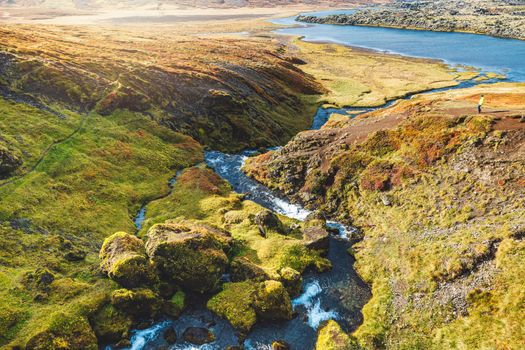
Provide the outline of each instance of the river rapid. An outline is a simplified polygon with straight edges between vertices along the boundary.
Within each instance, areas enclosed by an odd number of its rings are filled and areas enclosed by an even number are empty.
[[[482,35],[420,31],[366,27],[341,26],[298,23],[291,17],[273,21],[277,23],[296,26],[278,30],[280,34],[299,35],[310,41],[326,41],[419,57],[440,59],[450,64],[474,66],[486,71],[492,71],[507,74],[507,81],[525,81],[525,66],[522,62],[525,55],[525,42],[517,40],[494,38]],[[370,289],[360,278],[353,268],[354,261],[348,252],[350,245],[348,237],[354,229],[337,222],[327,223],[339,233],[331,237],[328,258],[333,264],[333,270],[322,274],[310,273],[304,276],[303,293],[293,301],[295,317],[290,321],[256,325],[243,342],[244,348],[248,350],[270,350],[273,340],[286,340],[293,349],[314,350],[318,326],[325,320],[336,319],[347,332],[356,329],[362,321],[361,309],[370,298]],[[150,328],[131,331],[131,350],[167,349],[174,350],[212,350],[241,345],[232,327],[224,320],[214,315],[205,308],[205,300],[191,300],[189,307],[178,320],[161,320]],[[205,155],[205,163],[231,184],[234,191],[245,194],[246,198],[280,214],[299,220],[305,219],[310,212],[296,204],[290,203],[286,198],[248,177],[241,171],[241,167],[253,151],[245,151],[238,154],[227,154],[209,150]],[[210,328],[217,339],[212,343],[199,346],[184,342],[180,336],[185,329],[191,326]],[[346,114],[352,117],[378,108],[326,108],[320,107],[314,117],[311,129],[318,129],[324,125],[332,113]],[[173,327],[179,335],[178,343],[168,346],[162,335],[167,327]],[[141,226],[146,214],[144,205],[137,215],[135,223],[138,230]],[[473,81],[466,81],[455,87],[435,90],[429,92],[468,87],[477,84]],[[322,15],[337,13],[348,13],[351,9],[316,13]],[[396,101],[391,101],[380,108],[388,107]]]

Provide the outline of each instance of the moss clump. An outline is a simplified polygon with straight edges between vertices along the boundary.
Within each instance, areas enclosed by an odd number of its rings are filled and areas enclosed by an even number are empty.
[[[182,290],[178,290],[165,304],[164,307],[164,312],[173,318],[177,318],[180,316],[186,305],[186,295]]]
[[[73,315],[65,314],[61,312],[57,312],[51,316],[51,321],[47,328],[34,336],[26,343],[26,350],[98,350],[97,339],[88,321],[85,317],[78,315]]]
[[[233,282],[238,282],[248,280],[253,280],[261,282],[270,278],[268,274],[259,266],[255,264],[245,257],[235,257],[230,264],[231,278]]]
[[[224,244],[223,238],[216,235],[217,232],[203,226],[180,224],[158,224],[149,229],[146,247],[149,255],[159,272],[161,277],[166,280],[171,280],[184,289],[202,293],[210,291],[215,288],[220,278],[226,270],[228,259],[223,250]]]
[[[127,288],[133,288],[151,283],[155,277],[146,254],[145,246],[142,240],[136,237],[123,232],[117,232],[105,240],[99,255],[101,262],[100,266],[103,272],[107,273],[110,278]]]
[[[302,287],[302,278],[301,274],[297,271],[289,267],[286,267],[280,270],[280,280],[286,289],[291,298],[298,296],[300,294]]]
[[[258,316],[266,320],[288,320],[292,318],[292,307],[290,297],[287,292],[282,283],[274,280],[269,280],[260,283],[257,287],[254,306]]]
[[[229,283],[224,284],[222,291],[210,299],[207,304],[208,309],[229,321],[234,328],[244,333],[248,332],[256,322],[257,317],[253,305],[256,289],[256,284],[251,281],[243,281],[245,282]]]
[[[97,337],[100,341],[108,343],[116,343],[127,336],[128,331],[132,325],[132,320],[122,312],[110,304],[106,304],[92,317],[90,318],[90,322]]]
[[[133,290],[125,289],[114,290],[111,296],[111,304],[114,306],[125,314],[137,318],[150,318],[156,315],[159,311],[161,307],[158,295],[149,289],[142,288],[132,289]]]
[[[7,178],[12,174],[22,165],[22,161],[19,156],[18,156],[12,151],[8,149],[0,144],[0,179]]]
[[[301,245],[294,245],[289,247],[285,250],[281,259],[281,267],[290,267],[299,272],[302,272],[311,266],[320,272],[324,272],[332,268],[331,261],[320,256],[318,252],[312,251]]]
[[[336,321],[330,319],[319,331],[316,346],[316,350],[357,350],[361,349],[361,348],[355,339],[344,332]]]

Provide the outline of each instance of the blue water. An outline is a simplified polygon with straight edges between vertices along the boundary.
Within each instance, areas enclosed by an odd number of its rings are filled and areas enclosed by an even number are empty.
[[[373,27],[347,26],[319,24],[308,24],[295,21],[295,16],[271,21],[278,24],[296,25],[300,27],[280,29],[275,32],[282,34],[303,36],[304,40],[317,42],[324,41],[400,54],[408,56],[439,59],[453,65],[465,65],[477,67],[485,71],[491,71],[506,74],[510,81],[525,81],[525,41],[510,39],[497,38],[483,35],[424,31]],[[310,14],[324,16],[330,14],[349,13],[353,10],[339,10],[337,11],[326,11]]]

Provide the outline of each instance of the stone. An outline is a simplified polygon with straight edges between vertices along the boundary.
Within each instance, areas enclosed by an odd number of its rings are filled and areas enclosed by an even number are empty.
[[[262,227],[265,231],[268,229],[276,231],[284,234],[283,224],[277,216],[277,215],[272,212],[268,210],[262,210],[256,214],[254,218],[254,222],[261,228]]]
[[[254,306],[257,314],[261,319],[270,320],[290,320],[292,317],[292,307],[290,298],[286,290],[281,282],[273,280],[269,280],[260,283],[256,291]]]
[[[230,268],[231,278],[232,282],[238,282],[248,280],[248,279],[261,282],[270,278],[266,272],[262,268],[257,265],[253,263],[248,259],[244,257],[235,257],[230,264]]]
[[[164,305],[164,313],[174,319],[178,318],[182,313],[185,307],[186,303],[186,298],[185,294],[182,290],[178,290],[169,300],[167,300]]]
[[[188,342],[196,345],[200,345],[213,342],[215,340],[215,336],[213,334],[209,329],[201,327],[189,327],[184,331],[183,336],[184,340]]]
[[[114,290],[111,295],[111,302],[113,306],[125,314],[138,318],[151,318],[158,314],[161,308],[161,304],[160,299],[156,293],[149,289],[143,288],[131,289],[133,290],[125,289]]]
[[[280,270],[280,280],[290,296],[293,298],[297,296],[301,293],[302,287],[302,282],[303,282],[301,274],[297,271],[289,267],[286,267]]]
[[[126,315],[112,305],[108,303],[95,313],[90,319],[90,323],[98,339],[106,343],[116,343],[122,340],[127,334],[132,325],[132,321],[130,317]]]
[[[329,247],[329,233],[324,227],[318,226],[307,227],[307,228],[303,229],[303,239],[307,248],[317,250],[323,251],[327,251]]]
[[[99,254],[101,260],[100,267],[102,271],[125,288],[134,288],[151,283],[155,278],[154,274],[148,259],[143,241],[139,238],[124,232],[118,232],[106,238],[104,242]]]
[[[318,337],[315,350],[357,350],[361,349],[356,339],[349,335],[345,333],[337,322],[333,320],[329,320],[325,325],[321,327],[318,333]]]
[[[1,145],[0,146],[0,179],[6,178],[12,175],[12,173],[22,165],[22,160],[12,151]]]
[[[173,327],[169,327],[164,331],[163,336],[164,338],[169,345],[172,345],[176,343],[177,341],[177,334],[174,328]]]
[[[56,312],[51,315],[51,321],[42,329],[28,340],[25,349],[28,350],[49,350],[53,349],[60,350],[98,350],[97,339],[87,319],[83,316],[68,314],[61,312]]]
[[[84,260],[87,254],[86,252],[80,249],[72,249],[64,254],[64,259],[71,262],[80,261]]]
[[[290,350],[290,345],[286,342],[283,340],[277,340],[272,342],[272,350]]]
[[[216,288],[221,277],[225,272],[228,265],[228,259],[223,249],[228,240],[223,236],[206,227],[193,225],[185,223],[156,224],[148,231],[146,247],[147,252],[159,273],[161,279],[175,283],[183,289],[200,293],[209,292]]]

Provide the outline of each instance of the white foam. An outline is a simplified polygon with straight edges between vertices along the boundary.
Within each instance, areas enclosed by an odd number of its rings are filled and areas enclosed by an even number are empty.
[[[294,308],[298,306],[303,306],[306,310],[307,317],[309,326],[314,329],[317,329],[322,322],[333,319],[338,319],[339,317],[338,313],[333,310],[324,310],[321,306],[321,302],[318,296],[322,293],[322,289],[318,281],[314,281],[305,286],[305,292],[291,302]]]
[[[165,321],[158,323],[149,328],[142,330],[136,330],[132,332],[132,336],[130,340],[132,345],[128,350],[142,350],[146,344],[155,339],[161,334],[161,330],[168,326],[173,322],[169,321]]]

